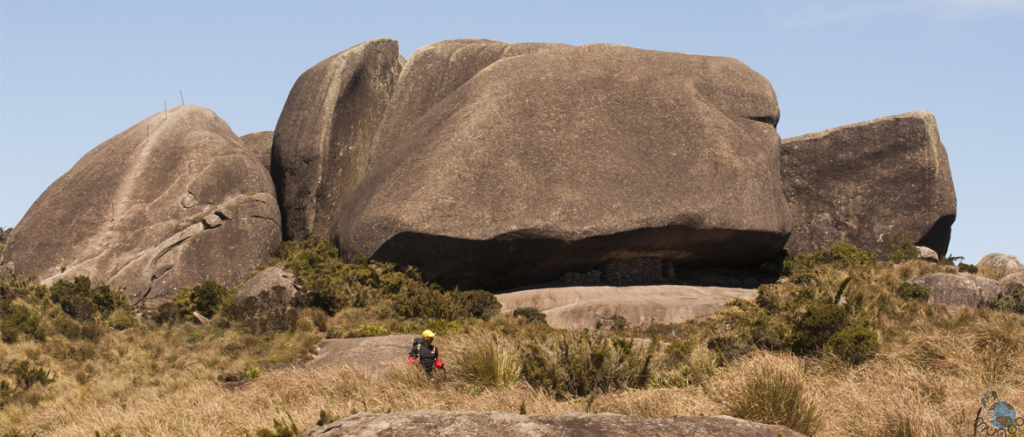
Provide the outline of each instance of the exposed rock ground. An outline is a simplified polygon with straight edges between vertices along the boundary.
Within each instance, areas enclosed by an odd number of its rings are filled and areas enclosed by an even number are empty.
[[[770,82],[735,59],[641,50],[610,44],[564,47],[548,45],[511,45],[492,41],[460,40],[437,43],[417,51],[406,64],[374,144],[367,176],[341,207],[332,236],[347,258],[360,252],[376,259],[419,266],[428,278],[440,276],[488,279],[501,288],[554,280],[567,271],[589,271],[612,259],[665,258],[682,267],[732,266],[763,260],[782,248],[790,231],[790,219],[778,172],[779,139],[774,127],[780,113]]]
[[[932,248],[940,257],[946,253],[956,212],[956,198],[946,152],[940,140],[934,115],[926,111],[916,111],[839,127],[782,141],[781,176],[793,219],[793,232],[786,247],[798,253],[808,253],[844,241],[885,256],[900,231],[918,245]]]
[[[979,267],[991,267],[1013,272],[1024,272],[1024,265],[1015,255],[994,253],[990,253],[981,258],[976,265]]]
[[[385,336],[337,339],[326,339],[318,345],[319,350],[315,359],[305,365],[311,368],[323,368],[344,365],[349,365],[363,370],[369,373],[383,373],[389,366],[404,363],[412,346],[413,340],[418,336],[414,334],[398,334]],[[443,339],[439,343],[438,348],[443,347]]]
[[[593,328],[599,322],[607,326],[615,315],[624,317],[630,325],[653,323],[675,323],[706,315],[736,298],[752,299],[757,296],[757,289],[717,287],[712,286],[704,287],[681,285],[609,286],[574,286],[525,289],[496,295],[505,312],[509,312],[521,307],[533,307],[545,312],[549,326],[561,329]]]
[[[570,413],[555,415],[524,415],[494,412],[455,412],[432,410],[419,410],[384,414],[360,413],[303,433],[303,437],[366,436],[410,436],[414,435],[500,437],[611,436],[633,437],[646,436],[695,436],[794,437],[803,435],[781,426],[760,424],[727,416],[701,417],[676,416],[662,419],[643,419],[608,413],[600,414]]]
[[[3,262],[14,262],[18,271],[47,283],[82,275],[124,288],[131,301],[160,304],[184,286],[192,286],[210,278],[222,284],[233,284],[254,265],[264,261],[281,239],[281,223],[270,173],[248,152],[226,123],[208,109],[183,104],[152,116],[94,148],[39,197],[14,230],[3,256]]]
[[[996,294],[1000,291],[999,283],[992,279],[969,274],[933,273],[912,278],[908,282],[920,285],[928,289],[930,293],[929,303],[942,305],[951,308],[962,307],[977,308],[982,298]]]
[[[291,89],[275,129],[271,159],[271,173],[276,184],[283,222],[283,235],[286,240],[300,240],[312,234],[327,236],[342,202],[363,179],[370,155],[370,147],[387,108],[401,70],[397,41],[389,39],[376,39],[354,46],[319,63],[302,74]]]

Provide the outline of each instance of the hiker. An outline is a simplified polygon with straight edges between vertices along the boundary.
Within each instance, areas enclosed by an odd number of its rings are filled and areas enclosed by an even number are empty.
[[[422,334],[422,339],[417,338],[414,341],[413,347],[409,355],[409,363],[413,362],[415,358],[419,358],[421,364],[425,370],[428,379],[433,381],[433,373],[435,366],[441,368],[445,367],[440,363],[438,349],[431,344],[436,334],[430,330],[425,330]]]

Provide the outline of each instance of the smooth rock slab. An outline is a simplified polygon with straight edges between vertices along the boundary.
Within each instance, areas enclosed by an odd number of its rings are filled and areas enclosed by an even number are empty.
[[[180,287],[195,285],[209,279],[231,286],[252,267],[268,258],[270,252],[281,240],[280,219],[272,181],[266,169],[246,150],[227,124],[208,109],[183,104],[150,117],[91,150],[39,197],[13,231],[2,262],[14,262],[18,270],[47,284],[81,275],[122,287],[132,302],[160,303],[177,293]]]
[[[634,326],[653,323],[677,323],[709,314],[736,298],[752,299],[757,297],[757,289],[732,288],[709,286],[705,287],[678,285],[618,286],[580,286],[536,288],[497,294],[496,297],[502,305],[502,312],[511,312],[520,307],[534,307],[546,314],[548,325],[560,329],[594,328],[598,321],[606,326],[615,314],[624,317],[629,324]]]
[[[385,336],[350,338],[327,339],[318,344],[318,351],[314,360],[303,365],[309,368],[318,369],[327,369],[339,366],[351,366],[371,374],[380,374],[388,370],[390,366],[404,364],[412,347],[413,342],[418,336],[414,334],[397,334]],[[443,353],[447,350],[443,336],[439,336],[436,345]]]
[[[1011,272],[1024,272],[1024,265],[1015,255],[1007,254],[991,253],[982,257],[975,266],[980,267],[991,267]]]
[[[374,259],[417,266],[430,278],[441,276],[490,280],[497,289],[555,280],[567,272],[587,272],[612,259],[661,258],[686,267],[728,267],[765,260],[783,247],[790,231],[790,219],[778,172],[779,139],[774,127],[780,112],[769,81],[735,59],[641,50],[617,45],[530,48],[523,54],[496,59],[484,43],[456,40],[418,50],[408,61],[376,139],[366,177],[341,206],[332,237],[348,260],[359,252]],[[507,43],[499,53],[516,52]]]
[[[794,437],[804,435],[777,425],[767,425],[726,416],[702,417],[677,416],[660,419],[643,419],[608,413],[599,414],[569,413],[554,415],[527,415],[493,412],[459,412],[432,410],[419,410],[384,414],[360,413],[302,433],[303,437],[442,436],[508,437],[616,436],[627,437],[652,436],[693,436]]]
[[[793,232],[786,246],[796,253],[809,253],[841,241],[878,254],[884,259],[900,231],[917,245],[932,248],[940,258],[945,255],[956,214],[956,198],[945,148],[940,140],[934,115],[927,111],[916,111],[839,127],[782,140],[781,175],[793,220]]]
[[[930,293],[929,303],[937,304],[952,308],[962,307],[977,308],[979,303],[982,299],[998,293],[1000,289],[999,283],[994,280],[979,276],[967,274],[933,273],[912,278],[908,282],[920,285],[928,289]]]

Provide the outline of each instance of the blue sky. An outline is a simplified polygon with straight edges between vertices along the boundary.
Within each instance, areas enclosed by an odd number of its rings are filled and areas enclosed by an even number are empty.
[[[648,49],[737,58],[771,80],[783,112],[778,129],[783,138],[918,109],[933,111],[949,156],[958,199],[958,212],[949,252],[975,262],[989,252],[1011,253],[1024,258],[1024,205],[1020,192],[1024,142],[1024,0],[761,1],[587,2],[523,1],[500,3],[431,1],[352,2],[332,1],[272,2],[250,1],[57,2],[4,0],[0,5],[0,226],[13,227],[46,187],[75,164],[91,148],[153,114],[183,101],[215,110],[239,135],[273,128],[295,78],[317,62],[362,41],[382,37],[396,38],[406,58],[417,48],[438,40],[478,37],[510,42],[613,43]]]

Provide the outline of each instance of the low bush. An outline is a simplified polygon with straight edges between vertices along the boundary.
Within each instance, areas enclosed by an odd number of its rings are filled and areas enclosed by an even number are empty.
[[[39,325],[40,320],[38,316],[34,315],[27,307],[15,304],[5,304],[0,307],[0,332],[2,332],[2,341],[6,343],[12,343],[17,341],[23,336],[41,341],[45,339],[46,333]]]
[[[978,273],[978,267],[972,264],[960,263],[958,266],[958,271],[962,273],[969,273],[974,274]]]
[[[983,299],[979,306],[986,308],[997,310],[1008,311],[1024,314],[1024,286],[1017,283],[1010,283],[1003,287],[999,293]]]
[[[890,246],[891,250],[888,255],[888,260],[896,263],[900,263],[918,258],[919,254],[919,251],[916,245],[909,238],[905,236],[903,231],[900,231],[895,240]]]
[[[52,302],[60,306],[63,311],[74,319],[81,321],[91,320],[96,317],[105,318],[117,309],[121,308],[127,310],[131,309],[128,299],[120,289],[112,288],[104,283],[93,287],[90,279],[85,276],[78,276],[71,282],[63,280],[58,281],[49,288],[49,297]]]
[[[185,287],[171,299],[178,307],[180,313],[185,315],[197,312],[205,317],[210,317],[223,306],[229,304],[233,298],[233,293],[226,287],[212,280],[207,280],[202,283],[192,287]]]
[[[315,235],[300,242],[283,242],[274,252],[275,264],[286,266],[297,273],[303,289],[294,297],[293,304],[298,307],[319,308],[332,317],[339,311],[346,308],[364,308],[387,303],[397,317],[454,320],[470,317],[489,318],[500,312],[500,304],[491,293],[481,290],[460,291],[456,289],[447,289],[437,284],[424,281],[419,271],[410,266],[400,270],[396,264],[371,261],[362,256],[357,256],[354,263],[347,263],[338,256],[338,250],[328,241]]]
[[[896,295],[905,300],[919,300],[927,302],[930,297],[930,293],[928,289],[918,284],[914,284],[909,282],[905,282],[896,289]]]
[[[612,390],[628,388],[641,388],[647,386],[651,378],[651,365],[656,347],[635,348],[632,340],[594,335],[586,330],[576,332],[562,332],[548,337],[547,341],[532,340],[523,343],[520,348],[523,375],[527,382],[534,386],[565,396],[586,396],[592,393],[606,393]]]
[[[872,359],[880,351],[880,346],[877,333],[870,328],[859,326],[847,328],[832,335],[826,344],[827,350],[833,353],[844,361],[854,365],[858,365]]]
[[[513,317],[520,317],[525,319],[531,322],[540,322],[546,324],[546,314],[542,312],[538,309],[533,307],[522,307],[516,308],[513,312]]]
[[[24,360],[13,366],[12,373],[18,387],[26,390],[36,383],[45,386],[55,381],[55,376],[51,375],[50,371],[45,370],[40,366],[32,367],[28,361]]]

